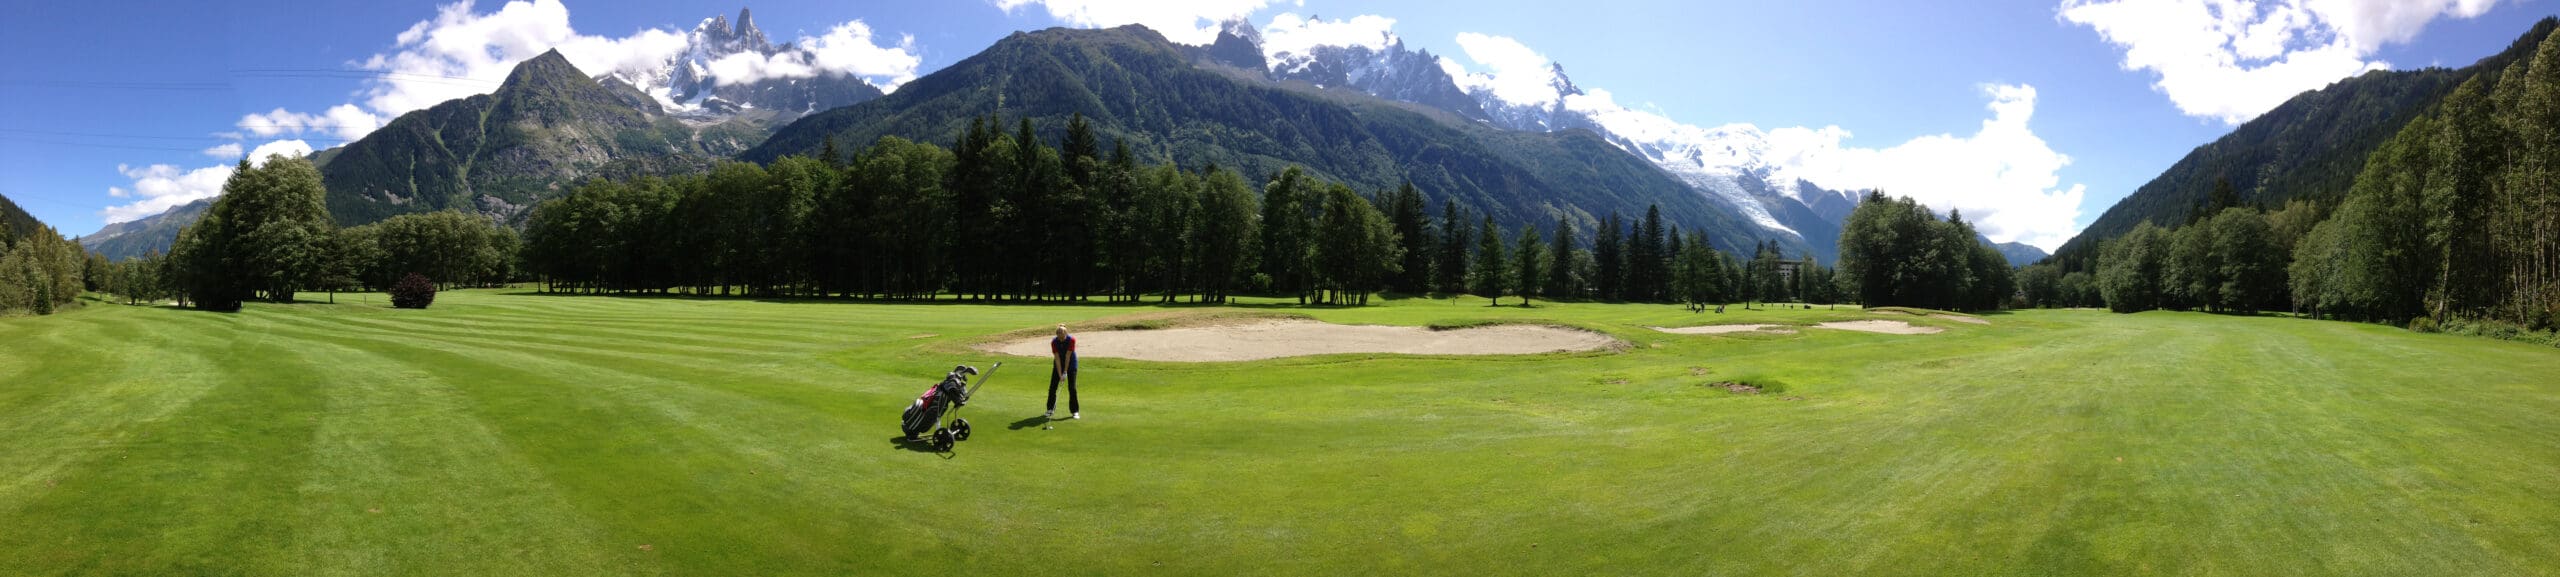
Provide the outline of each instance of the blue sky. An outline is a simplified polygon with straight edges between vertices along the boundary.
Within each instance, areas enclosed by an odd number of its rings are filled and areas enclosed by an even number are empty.
[[[1803,173],[1830,187],[1882,186],[1973,213],[2019,206],[1995,235],[2054,245],[2190,150],[2292,93],[2372,67],[2464,66],[2503,47],[2551,10],[2548,2],[2472,0],[2032,0],[1937,3],[1886,1],[1722,2],[1676,1],[1513,2],[1220,0],[1104,2],[1096,0],[758,1],[745,5],[775,40],[822,36],[848,47],[856,73],[882,84],[940,69],[1016,30],[1140,22],[1166,29],[1200,16],[1243,15],[1260,26],[1288,14],[1333,22],[1382,15],[1405,44],[1448,57],[1471,72],[1496,73],[1498,65],[1471,51],[1492,39],[1559,63],[1579,86],[1604,90],[1617,105],[1699,128],[1744,123],[1778,136],[1816,136]],[[249,150],[331,147],[423,99],[493,88],[482,72],[397,76],[399,56],[425,50],[402,32],[479,26],[482,40],[524,42],[495,15],[535,22],[544,6],[567,14],[537,42],[585,38],[584,59],[639,45],[644,30],[683,31],[712,15],[734,16],[741,5],[651,0],[562,0],[566,6],[527,4],[240,2],[9,3],[0,18],[0,191],[69,235],[208,193],[230,163]]]

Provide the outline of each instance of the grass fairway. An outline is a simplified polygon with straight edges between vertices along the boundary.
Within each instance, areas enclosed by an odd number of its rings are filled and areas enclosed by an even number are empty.
[[[1044,360],[1014,358],[965,412],[980,430],[950,458],[893,444],[897,412],[953,363],[998,360],[967,347],[987,334],[1159,310],[1125,306],[891,305],[547,296],[521,292],[447,292],[426,312],[353,305],[252,305],[240,315],[96,304],[58,316],[0,319],[0,575],[103,574],[389,575],[1770,574],[2532,575],[2560,573],[2560,350],[2354,324],[2192,314],[2035,311],[1993,316],[1991,326],[1894,316],[1948,330],[1924,337],[1806,330],[1792,335],[1671,336],[1644,327],[1726,322],[1797,324],[1872,316],[1854,311],[1771,311],[1694,315],[1672,306],[1545,304],[1529,310],[1429,301],[1299,311],[1334,322],[1420,325],[1521,316],[1588,326],[1632,342],[1631,351],[1503,357],[1329,356],[1214,365],[1086,359],[1086,419],[1040,428]],[[1770,388],[1752,396],[1703,385],[1737,378]]]

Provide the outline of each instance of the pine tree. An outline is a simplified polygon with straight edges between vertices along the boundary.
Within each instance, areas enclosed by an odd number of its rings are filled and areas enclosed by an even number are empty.
[[[1434,267],[1438,277],[1438,291],[1453,295],[1467,293],[1471,285],[1469,254],[1476,248],[1471,239],[1472,224],[1464,219],[1461,208],[1453,200],[1443,203],[1443,215],[1440,220],[1440,242],[1438,259]]]
[[[1428,293],[1432,288],[1432,271],[1433,249],[1436,243],[1431,234],[1425,199],[1420,191],[1407,181],[1398,189],[1390,193],[1389,212],[1388,218],[1398,238],[1402,255],[1395,290],[1412,294]]]
[[[1628,251],[1629,299],[1660,303],[1668,294],[1668,256],[1666,252],[1666,233],[1658,205],[1649,206],[1644,221],[1632,241]]]
[[[1625,300],[1624,282],[1625,278],[1625,245],[1618,216],[1613,213],[1601,220],[1600,228],[1595,233],[1596,242],[1594,251],[1597,277],[1594,281],[1598,299],[1610,301]]]
[[[1475,257],[1471,286],[1474,292],[1491,300],[1498,307],[1499,297],[1503,295],[1511,272],[1500,231],[1490,215],[1483,218],[1480,230],[1477,234],[1478,245]]]
[[[1542,286],[1545,280],[1543,242],[1536,227],[1523,226],[1513,252],[1517,273],[1513,291],[1521,297],[1521,306],[1525,307],[1530,306],[1530,296],[1542,293]]]
[[[1551,300],[1561,297],[1581,297],[1576,286],[1572,263],[1575,261],[1574,230],[1570,220],[1560,216],[1546,258],[1548,273],[1542,292]]]
[[[1305,304],[1309,285],[1308,261],[1311,250],[1312,221],[1309,216],[1309,205],[1313,204],[1312,185],[1299,168],[1293,166],[1284,170],[1265,187],[1262,204],[1261,243],[1262,270],[1271,279],[1273,290],[1296,295],[1301,304]]]

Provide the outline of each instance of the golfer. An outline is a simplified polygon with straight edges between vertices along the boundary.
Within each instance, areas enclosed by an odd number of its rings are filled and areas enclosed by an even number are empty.
[[[1075,347],[1075,340],[1068,332],[1064,324],[1056,326],[1055,336],[1050,344],[1053,355],[1053,371],[1048,393],[1047,410],[1044,414],[1044,418],[1054,418],[1059,384],[1062,378],[1066,383],[1069,399],[1070,419],[1080,419],[1080,405],[1076,389],[1077,369],[1078,365]]]

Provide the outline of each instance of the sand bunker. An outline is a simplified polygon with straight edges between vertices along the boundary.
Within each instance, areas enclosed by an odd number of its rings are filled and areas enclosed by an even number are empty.
[[[1667,333],[1697,335],[1707,335],[1749,332],[1770,330],[1779,326],[1767,324],[1727,324],[1725,325],[1711,325],[1671,328],[1659,327],[1651,327],[1655,330]]]
[[[1298,320],[1278,320],[1238,324],[1127,331],[1097,331],[1076,333],[1081,356],[1181,362],[1245,361],[1297,356],[1350,353],[1383,353],[1439,355],[1505,355],[1594,350],[1611,346],[1616,340],[1600,333],[1549,326],[1503,325],[1446,330],[1413,327],[1335,324]],[[1010,355],[1041,357],[1049,355],[1048,335],[987,344],[983,349]]]
[[[1858,321],[1821,323],[1815,326],[1820,328],[1889,334],[1908,335],[1936,334],[1944,330],[1936,327],[1916,326],[1900,321],[1876,320]]]
[[[1931,315],[1932,318],[1983,325],[1988,325],[1992,323],[1989,320],[1977,317],[1946,314]]]

